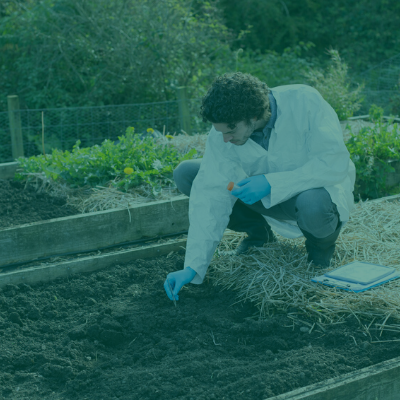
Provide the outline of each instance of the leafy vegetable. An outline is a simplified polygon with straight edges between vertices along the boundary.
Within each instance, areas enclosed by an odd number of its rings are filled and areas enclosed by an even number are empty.
[[[399,162],[400,158],[400,132],[398,124],[393,124],[393,119],[386,122],[383,121],[383,110],[375,105],[370,108],[370,115],[371,119],[375,124],[371,127],[363,127],[357,135],[353,134],[349,125],[346,125],[350,132],[351,138],[347,141],[346,146],[350,153],[351,158],[355,165],[357,176],[355,186],[354,194],[356,198],[361,197],[363,200],[382,197],[388,194],[396,194],[390,192],[386,187],[386,178],[388,173],[396,171],[391,165],[392,162]]]
[[[152,137],[146,137],[142,140],[134,132],[134,127],[129,127],[124,135],[119,137],[119,144],[106,139],[101,145],[81,149],[79,139],[74,146],[72,152],[53,149],[52,154],[45,156],[34,156],[27,158],[19,157],[20,171],[15,175],[15,180],[26,180],[30,173],[41,173],[51,180],[68,184],[71,188],[82,187],[86,185],[92,186],[108,184],[123,191],[146,183],[152,186],[154,190],[159,191],[161,187],[173,184],[172,174],[177,165],[184,160],[197,158],[198,152],[193,149],[183,156],[179,154],[171,142],[168,146],[155,143]]]

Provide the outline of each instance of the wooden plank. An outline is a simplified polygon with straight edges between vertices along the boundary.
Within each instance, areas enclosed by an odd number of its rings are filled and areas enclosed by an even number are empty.
[[[186,239],[181,239],[168,243],[160,244],[125,250],[97,256],[86,257],[60,263],[28,268],[23,269],[7,273],[0,274],[0,289],[8,284],[12,284],[17,285],[23,283],[31,285],[41,282],[47,282],[58,278],[67,277],[73,274],[80,273],[86,273],[100,270],[113,265],[121,264],[132,261],[136,259],[152,258],[160,256],[167,255],[172,251],[177,252],[186,248]]]
[[[378,203],[383,201],[387,201],[391,202],[396,201],[400,201],[400,194],[395,194],[397,195],[383,197],[381,198],[370,200],[367,201],[369,202],[373,202]]]
[[[22,131],[20,110],[19,99],[18,95],[11,95],[7,97],[8,101],[8,110],[10,127],[12,146],[12,153],[13,159],[17,159],[19,157],[24,157],[24,152]]]
[[[347,119],[349,120],[368,119],[370,118],[370,115],[360,115],[362,116],[350,117]],[[393,118],[394,121],[400,121],[400,118],[395,118],[388,116],[382,116],[383,119],[385,119],[389,120]],[[347,122],[345,121],[339,121],[342,122]]]
[[[360,370],[333,378],[302,388],[283,394],[264,400],[398,400],[400,397],[400,357],[398,357]]]
[[[29,261],[33,261],[38,258],[67,253],[80,252],[98,249],[144,238],[149,238],[171,234],[188,230],[189,226],[188,210],[189,206],[189,198],[183,195],[170,200],[153,202],[134,206],[124,209],[116,209],[48,220],[4,229],[0,231],[0,266]]]
[[[188,101],[187,96],[187,87],[183,86],[181,87],[177,87],[176,90],[178,101],[181,129],[183,130],[190,135],[192,134],[191,123]]]
[[[11,162],[9,163],[4,163],[0,164],[0,179],[6,179],[13,178],[15,174],[19,164],[18,162]]]

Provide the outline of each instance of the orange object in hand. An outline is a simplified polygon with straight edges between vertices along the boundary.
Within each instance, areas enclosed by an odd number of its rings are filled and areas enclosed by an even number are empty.
[[[228,190],[231,191],[234,189],[237,190],[235,189],[239,189],[239,187],[238,186],[233,183],[235,182],[229,182],[228,186],[227,187]]]

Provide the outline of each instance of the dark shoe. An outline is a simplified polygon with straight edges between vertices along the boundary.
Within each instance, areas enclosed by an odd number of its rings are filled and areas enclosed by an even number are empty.
[[[236,255],[242,254],[248,251],[250,247],[262,247],[264,243],[276,242],[277,240],[270,226],[261,214],[254,211],[248,207],[241,201],[236,201],[236,202],[233,208],[227,228],[237,232],[247,232],[248,237],[243,240],[236,250]]]
[[[325,238],[317,238],[305,231],[300,228],[306,239],[305,244],[308,255],[308,262],[312,262],[314,266],[318,268],[329,268],[331,265],[331,260],[335,250],[335,243],[339,235],[343,222],[339,221],[337,226],[335,232]]]
[[[266,243],[270,243],[275,242],[277,241],[276,236],[272,234],[273,235],[271,239],[265,240],[254,240],[250,237],[245,238],[240,244],[236,250],[236,255],[240,255],[245,253],[253,247],[262,247]]]

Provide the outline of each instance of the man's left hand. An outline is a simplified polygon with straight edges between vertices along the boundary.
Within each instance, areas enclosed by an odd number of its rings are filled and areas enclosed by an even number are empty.
[[[249,177],[237,183],[237,186],[241,187],[241,189],[234,190],[230,193],[245,203],[251,205],[255,203],[264,197],[271,193],[271,187],[268,181],[264,175],[258,175]]]

